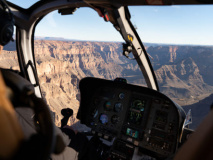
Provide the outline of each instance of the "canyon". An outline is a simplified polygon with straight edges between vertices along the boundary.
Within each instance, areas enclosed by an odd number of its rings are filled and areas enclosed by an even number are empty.
[[[53,113],[56,125],[60,127],[60,120],[62,117],[60,113],[62,108],[72,108],[74,111],[74,115],[68,124],[77,124],[78,120],[75,118],[79,107],[80,95],[78,85],[79,81],[85,77],[97,77],[112,80],[118,77],[126,78],[128,82],[137,85],[146,86],[145,81],[139,68],[136,61],[128,59],[122,55],[122,43],[116,42],[95,42],[73,41],[38,40],[37,40],[35,40],[34,47],[34,51],[36,62],[36,66],[40,83],[42,94]],[[208,99],[207,105],[209,105],[213,90],[213,76],[212,72],[213,66],[213,47],[209,46],[190,46],[168,45],[159,45],[155,44],[146,46],[146,43],[145,46],[151,62],[155,71],[156,77],[159,84],[160,91],[168,96],[177,103],[187,110],[198,104],[203,104],[202,101]],[[15,48],[14,49],[15,44],[10,44],[5,46],[4,50],[0,55],[0,67],[18,70],[19,68]],[[192,114],[198,110],[193,109]],[[199,107],[202,110],[203,105]]]

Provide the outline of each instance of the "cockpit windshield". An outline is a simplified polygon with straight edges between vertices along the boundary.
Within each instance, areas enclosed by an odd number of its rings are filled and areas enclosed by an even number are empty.
[[[77,107],[79,103],[79,96],[78,83],[81,78],[89,76],[109,79],[113,80],[117,77],[123,77],[130,83],[145,86],[147,85],[135,60],[130,60],[122,55],[122,46],[123,40],[119,33],[115,30],[111,24],[104,22],[92,9],[78,9],[73,15],[65,16],[60,15],[55,11],[49,14],[38,24],[35,34],[35,57],[37,62],[38,74],[41,79],[41,87],[46,96],[50,98],[47,102],[52,106],[61,106],[60,102],[67,103],[65,106],[72,102]],[[213,92],[212,74],[210,74],[213,67],[211,63],[213,61],[212,32],[211,28],[213,20],[209,17],[213,6],[207,6],[170,6],[164,7],[160,6],[144,7],[129,7],[132,22],[143,42],[146,49],[155,72],[158,83],[161,91],[183,107],[187,113],[192,107],[193,123],[190,127],[194,129],[198,125],[200,121],[209,111],[209,106],[211,102],[206,100]],[[46,93],[53,85],[64,93],[55,97]],[[202,116],[197,116],[197,110],[200,114],[200,108],[194,110],[198,103],[204,103],[205,105]],[[67,82],[66,78],[60,79],[64,75],[70,75]],[[202,12],[197,13],[198,7]],[[48,60],[48,65],[44,63]],[[49,64],[50,60],[54,62]],[[70,80],[73,85],[69,84]],[[44,68],[48,69],[45,72]]]

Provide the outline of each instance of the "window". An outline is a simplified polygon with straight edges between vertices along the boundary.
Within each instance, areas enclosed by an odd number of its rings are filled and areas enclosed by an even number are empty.
[[[34,44],[35,58],[37,63],[37,67],[39,79],[43,96],[46,100],[51,109],[55,114],[55,121],[56,125],[60,126],[60,121],[62,117],[60,113],[62,108],[72,108],[74,111],[74,115],[70,122],[71,125],[77,122],[76,116],[79,106],[80,94],[78,86],[80,80],[85,77],[98,77],[113,80],[118,77],[122,77],[127,79],[129,83],[134,83],[141,84],[143,78],[136,61],[130,60],[122,55],[122,39],[120,34],[115,30],[111,24],[106,22],[98,16],[98,14],[91,9],[79,9],[73,15],[65,16],[60,16],[57,12],[53,12],[46,16],[38,25],[35,32],[35,39]],[[79,131],[80,126],[78,126]]]

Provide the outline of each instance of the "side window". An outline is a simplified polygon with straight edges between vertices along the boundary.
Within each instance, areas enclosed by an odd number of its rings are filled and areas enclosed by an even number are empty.
[[[20,71],[18,70],[20,70],[18,62],[16,47],[16,44],[15,39],[14,41],[10,41],[8,44],[3,47],[4,46],[1,46],[0,53],[0,68],[11,69]]]
[[[117,32],[109,22],[108,23],[99,17],[97,13],[90,9],[78,9],[74,15],[64,16],[57,14],[57,12],[53,12],[46,16],[37,26],[35,34],[34,48],[38,74],[43,98],[45,98],[50,108],[54,112],[55,118],[55,124],[60,126],[61,114],[61,108],[72,108],[74,111],[74,115],[70,122],[71,125],[78,126],[78,131],[81,126],[77,124],[78,120],[75,118],[78,111],[80,97],[79,86],[79,81],[83,78],[88,76],[91,77],[98,77],[113,80],[118,77],[122,77],[127,79],[129,83],[142,84],[144,81],[140,70],[136,62],[137,61],[130,60],[123,56],[121,35]],[[91,23],[86,19],[91,19],[91,21],[95,21],[95,24]],[[108,38],[109,33],[113,35]],[[115,37],[119,37],[118,41]],[[115,42],[111,40],[114,38]],[[62,33],[59,35],[56,33]]]

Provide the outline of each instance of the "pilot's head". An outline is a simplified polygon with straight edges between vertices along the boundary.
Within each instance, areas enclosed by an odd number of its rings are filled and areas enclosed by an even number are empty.
[[[12,13],[7,4],[4,0],[0,0],[0,53],[2,49],[2,46],[6,45],[12,38],[14,29],[14,19]]]

